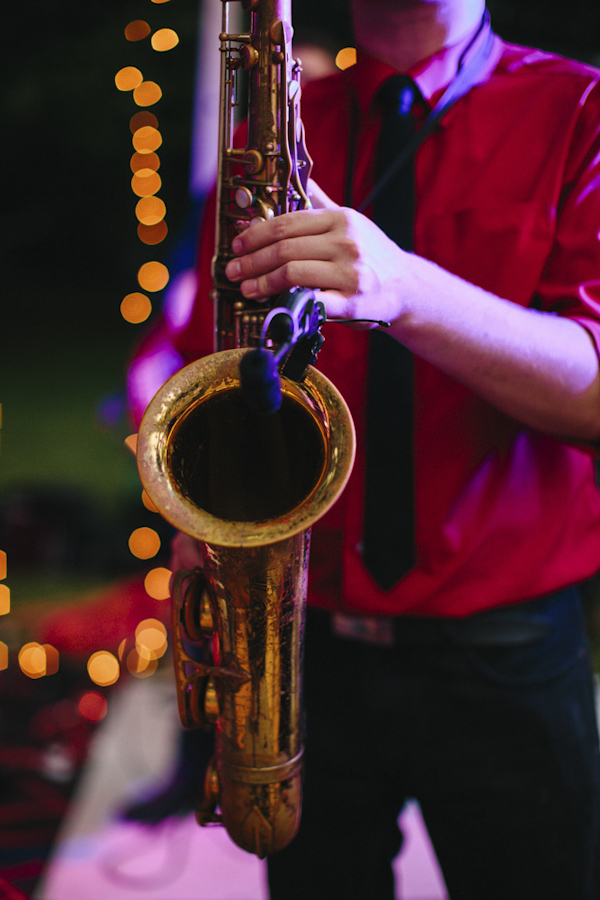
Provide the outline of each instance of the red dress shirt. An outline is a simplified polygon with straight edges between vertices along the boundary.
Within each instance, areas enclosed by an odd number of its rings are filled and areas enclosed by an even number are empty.
[[[332,511],[313,528],[309,601],[318,606],[366,614],[458,616],[538,596],[588,577],[600,567],[600,501],[591,453],[514,421],[427,362],[415,358],[416,566],[390,592],[379,589],[363,566],[360,552],[364,471],[364,419],[367,335],[330,323],[324,327],[325,343],[316,364],[338,387],[351,408],[358,434],[357,461],[348,487]],[[576,319],[600,344],[600,73],[592,68],[539,51],[507,45],[496,39],[490,65],[478,84],[450,110],[417,152],[415,252],[466,280],[515,303]],[[334,200],[343,205],[353,97],[359,106],[352,202],[358,208],[373,184],[373,150],[380,126],[371,101],[390,68],[361,53],[355,67],[308,86],[301,102],[308,147],[314,160],[313,177]],[[174,346],[186,360],[212,351],[212,313],[207,298],[213,226],[208,213],[199,265],[199,298],[188,324],[173,336]],[[411,72],[429,105],[435,104],[456,67],[457,48],[446,50]]]

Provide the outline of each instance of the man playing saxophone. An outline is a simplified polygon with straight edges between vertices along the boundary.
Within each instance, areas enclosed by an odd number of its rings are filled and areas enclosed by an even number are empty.
[[[312,208],[256,223],[236,237],[226,274],[248,300],[260,301],[295,286],[318,288],[329,318],[380,320],[390,325],[353,327],[327,322],[318,367],[336,384],[352,410],[358,433],[357,462],[348,489],[313,531],[306,652],[307,732],[303,813],[298,837],[268,861],[271,898],[393,898],[392,861],[402,845],[397,818],[408,797],[418,799],[452,900],[592,900],[600,895],[600,766],[592,681],[580,606],[580,584],[600,567],[600,496],[594,480],[593,448],[600,438],[600,245],[600,73],[590,67],[504,43],[491,33],[482,0],[351,0],[359,57],[355,67],[309,86],[301,109],[313,163]],[[401,104],[417,136],[446,90],[466,68],[470,76],[412,153],[414,199],[407,242],[375,221],[406,220],[407,207],[395,199],[395,172],[372,198],[386,113],[379,88],[400,72],[411,79],[402,82]],[[402,403],[409,440],[383,477],[388,503],[374,509],[385,533],[367,553],[366,513],[371,509],[371,408],[388,428],[373,444],[396,446],[394,408]],[[208,224],[200,255],[200,291],[191,321],[173,338],[179,354],[190,359],[209,351],[210,313],[206,299],[212,233]],[[403,376],[411,389],[407,407],[392,376],[371,394],[372,332],[384,332],[388,343],[376,345],[380,359],[394,343],[410,351]],[[394,522],[396,474],[410,475],[411,530]],[[174,556],[188,565],[196,559],[192,542],[180,536]],[[378,212],[383,196],[395,209]],[[396,526],[404,536],[394,551]]]

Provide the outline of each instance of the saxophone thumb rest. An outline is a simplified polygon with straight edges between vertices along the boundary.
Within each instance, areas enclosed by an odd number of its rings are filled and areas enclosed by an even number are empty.
[[[323,303],[316,299],[316,292],[307,288],[293,288],[281,297],[280,303],[271,309],[264,320],[259,346],[248,351],[243,357],[240,364],[240,380],[242,395],[249,410],[258,415],[271,415],[280,408],[282,395],[279,380],[279,373],[296,382],[303,382],[308,366],[314,364],[318,353],[324,342],[321,327],[327,319]],[[334,318],[328,321],[348,324],[353,323],[375,324],[381,327],[389,327],[390,323],[379,320]],[[277,346],[274,352],[265,349],[268,338]]]

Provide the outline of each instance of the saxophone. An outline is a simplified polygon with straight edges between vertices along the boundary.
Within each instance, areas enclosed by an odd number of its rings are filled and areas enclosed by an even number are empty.
[[[310,365],[321,343],[320,326],[325,316],[310,291],[291,292],[273,312],[244,299],[224,273],[234,235],[256,218],[266,218],[309,206],[306,186],[310,167],[299,113],[300,65],[291,58],[290,0],[241,0],[251,19],[248,34],[229,34],[228,0],[222,0],[220,153],[217,188],[217,221],[213,275],[216,352],[183,368],[164,385],[150,403],[141,424],[137,444],[138,469],[145,489],[165,520],[197,540],[203,566],[175,574],[172,593],[172,640],[179,713],[185,728],[215,729],[215,751],[195,813],[200,824],[222,823],[237,846],[262,858],[286,846],[296,833],[300,821],[303,739],[302,684],[303,635],[311,525],[330,508],[345,487],[354,459],[354,428],[346,403],[330,382]],[[245,400],[240,368],[249,347],[262,346],[276,361],[280,407],[268,415],[255,412]],[[233,147],[233,113],[244,80],[248,90],[248,136],[245,148]]]

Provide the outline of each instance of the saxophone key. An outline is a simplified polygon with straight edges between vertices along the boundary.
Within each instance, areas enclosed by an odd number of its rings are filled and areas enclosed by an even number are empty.
[[[243,186],[237,188],[235,192],[235,201],[238,207],[245,210],[252,206],[254,200],[254,196],[249,188]]]

